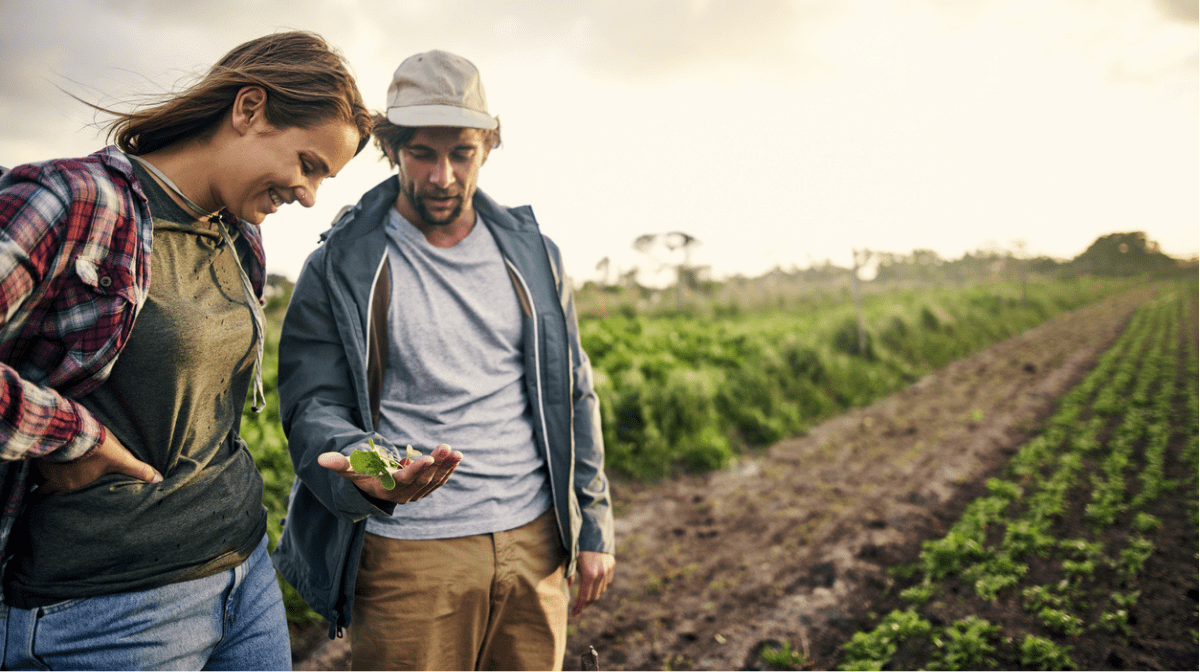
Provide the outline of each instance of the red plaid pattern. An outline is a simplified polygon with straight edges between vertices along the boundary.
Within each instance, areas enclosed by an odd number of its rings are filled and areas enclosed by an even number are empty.
[[[87,410],[72,400],[95,389],[106,379],[129,334],[149,287],[152,223],[146,201],[128,158],[113,146],[86,157],[19,166],[0,178],[0,461],[0,483],[8,483],[4,515],[0,522],[0,545],[2,549],[24,490],[19,465],[6,463],[43,455],[66,462],[85,455],[103,440],[105,430]],[[244,264],[256,291],[261,297],[265,277],[263,252],[258,227],[242,223],[239,238],[254,262]]]

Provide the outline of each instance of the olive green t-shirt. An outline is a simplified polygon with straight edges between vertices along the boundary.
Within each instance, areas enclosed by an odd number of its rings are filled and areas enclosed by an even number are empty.
[[[254,327],[234,256],[216,229],[199,228],[139,165],[135,165],[154,218],[150,292],[107,382],[80,401],[138,458],[154,466],[165,478],[160,484],[148,484],[123,475],[109,474],[80,489],[48,497],[31,492],[25,513],[14,530],[13,557],[5,577],[5,594],[13,605],[26,609],[67,599],[146,589],[210,575],[238,566],[250,555],[265,534],[266,512],[262,504],[262,480],[237,432],[254,364]]]

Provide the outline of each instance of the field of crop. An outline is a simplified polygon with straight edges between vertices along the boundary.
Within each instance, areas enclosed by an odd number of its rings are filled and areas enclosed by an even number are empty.
[[[610,472],[653,481],[684,467],[691,472],[720,469],[747,447],[767,446],[851,407],[861,406],[907,386],[928,372],[1070,310],[1095,301],[1131,283],[1108,280],[1070,281],[1033,285],[1024,299],[1019,286],[996,284],[957,289],[889,292],[869,296],[864,306],[864,339],[860,341],[853,304],[824,302],[806,310],[759,313],[712,319],[613,317],[585,321],[580,325],[584,348],[592,360],[602,407],[607,468]]]
[[[856,633],[845,645],[841,669],[1159,669],[1163,662],[1191,670],[1197,662],[1195,567],[1197,516],[1197,366],[1194,286],[1176,285],[1137,311],[1130,326],[1082,383],[1068,392],[1040,434],[1019,448],[1003,477],[987,480],[988,495],[975,499],[943,537],[923,543],[919,563],[896,568],[898,597],[909,606],[890,611],[871,629]],[[1181,544],[1190,538],[1191,596],[1148,594],[1147,561],[1163,548]],[[1131,637],[1157,651],[1130,645]],[[1179,576],[1179,591],[1186,591],[1187,577]]]
[[[628,487],[647,489],[664,477],[719,471],[780,439],[802,433],[822,421],[901,390],[940,367],[1064,313],[1138,284],[1130,280],[1065,281],[1031,286],[1025,301],[1018,286],[992,284],[959,289],[884,292],[869,296],[864,309],[865,342],[859,342],[854,306],[823,304],[804,311],[776,311],[708,319],[621,317],[586,319],[581,324],[585,347],[592,358],[604,415],[608,469],[614,476],[619,513]],[[270,513],[269,530],[272,547],[277,540],[292,476],[284,437],[278,423],[278,406],[274,387],[278,321],[272,320],[265,375],[269,406],[262,414],[244,416],[242,430],[266,482],[264,501]],[[302,655],[324,640],[324,628],[288,586],[284,587],[297,655]]]
[[[1186,511],[1195,511],[1195,283],[1138,286],[1063,315],[933,371],[902,391],[813,425],[805,434],[740,457],[730,469],[643,485],[617,481],[618,573],[609,594],[572,625],[567,665],[592,646],[600,652],[602,669],[835,669],[839,666],[894,669],[1005,667],[1042,670],[1053,661],[1086,669],[1195,669],[1196,661],[1196,525]],[[1125,467],[1125,512],[1108,494],[1119,459],[1107,460],[1105,447],[1126,422],[1122,404],[1109,405],[1107,424],[1087,433],[1099,393],[1119,369],[1115,352],[1147,357],[1151,351],[1122,344],[1141,342],[1146,323],[1176,336],[1174,359],[1146,374],[1138,364],[1118,400],[1154,399],[1164,370],[1176,385],[1161,489],[1140,484],[1156,482],[1155,459],[1144,460],[1151,430],[1134,444]],[[1038,447],[1057,434],[1067,442],[1096,440],[1073,477],[1065,508],[1048,533],[1020,515],[1020,501],[1045,499],[1068,479]],[[1108,509],[1120,511],[1107,532],[1094,532]],[[1014,523],[997,523],[1001,502]],[[1068,410],[1077,398],[1088,410],[1075,414]]]

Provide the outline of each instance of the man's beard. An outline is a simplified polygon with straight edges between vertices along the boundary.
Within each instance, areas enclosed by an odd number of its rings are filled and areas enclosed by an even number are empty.
[[[400,188],[402,192],[419,215],[423,223],[433,226],[446,226],[456,221],[463,211],[464,203],[464,199],[459,196],[457,205],[443,221],[436,220],[425,205],[423,199],[419,198],[401,179]]]

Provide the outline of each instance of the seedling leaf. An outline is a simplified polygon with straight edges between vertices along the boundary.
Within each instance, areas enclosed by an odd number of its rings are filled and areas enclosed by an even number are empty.
[[[390,471],[403,466],[383,450],[375,446],[372,439],[368,438],[369,450],[355,450],[349,456],[351,468],[357,473],[379,478],[383,487],[388,490],[396,488],[396,482]],[[410,458],[415,453],[418,457],[420,453],[409,446],[407,451]]]

